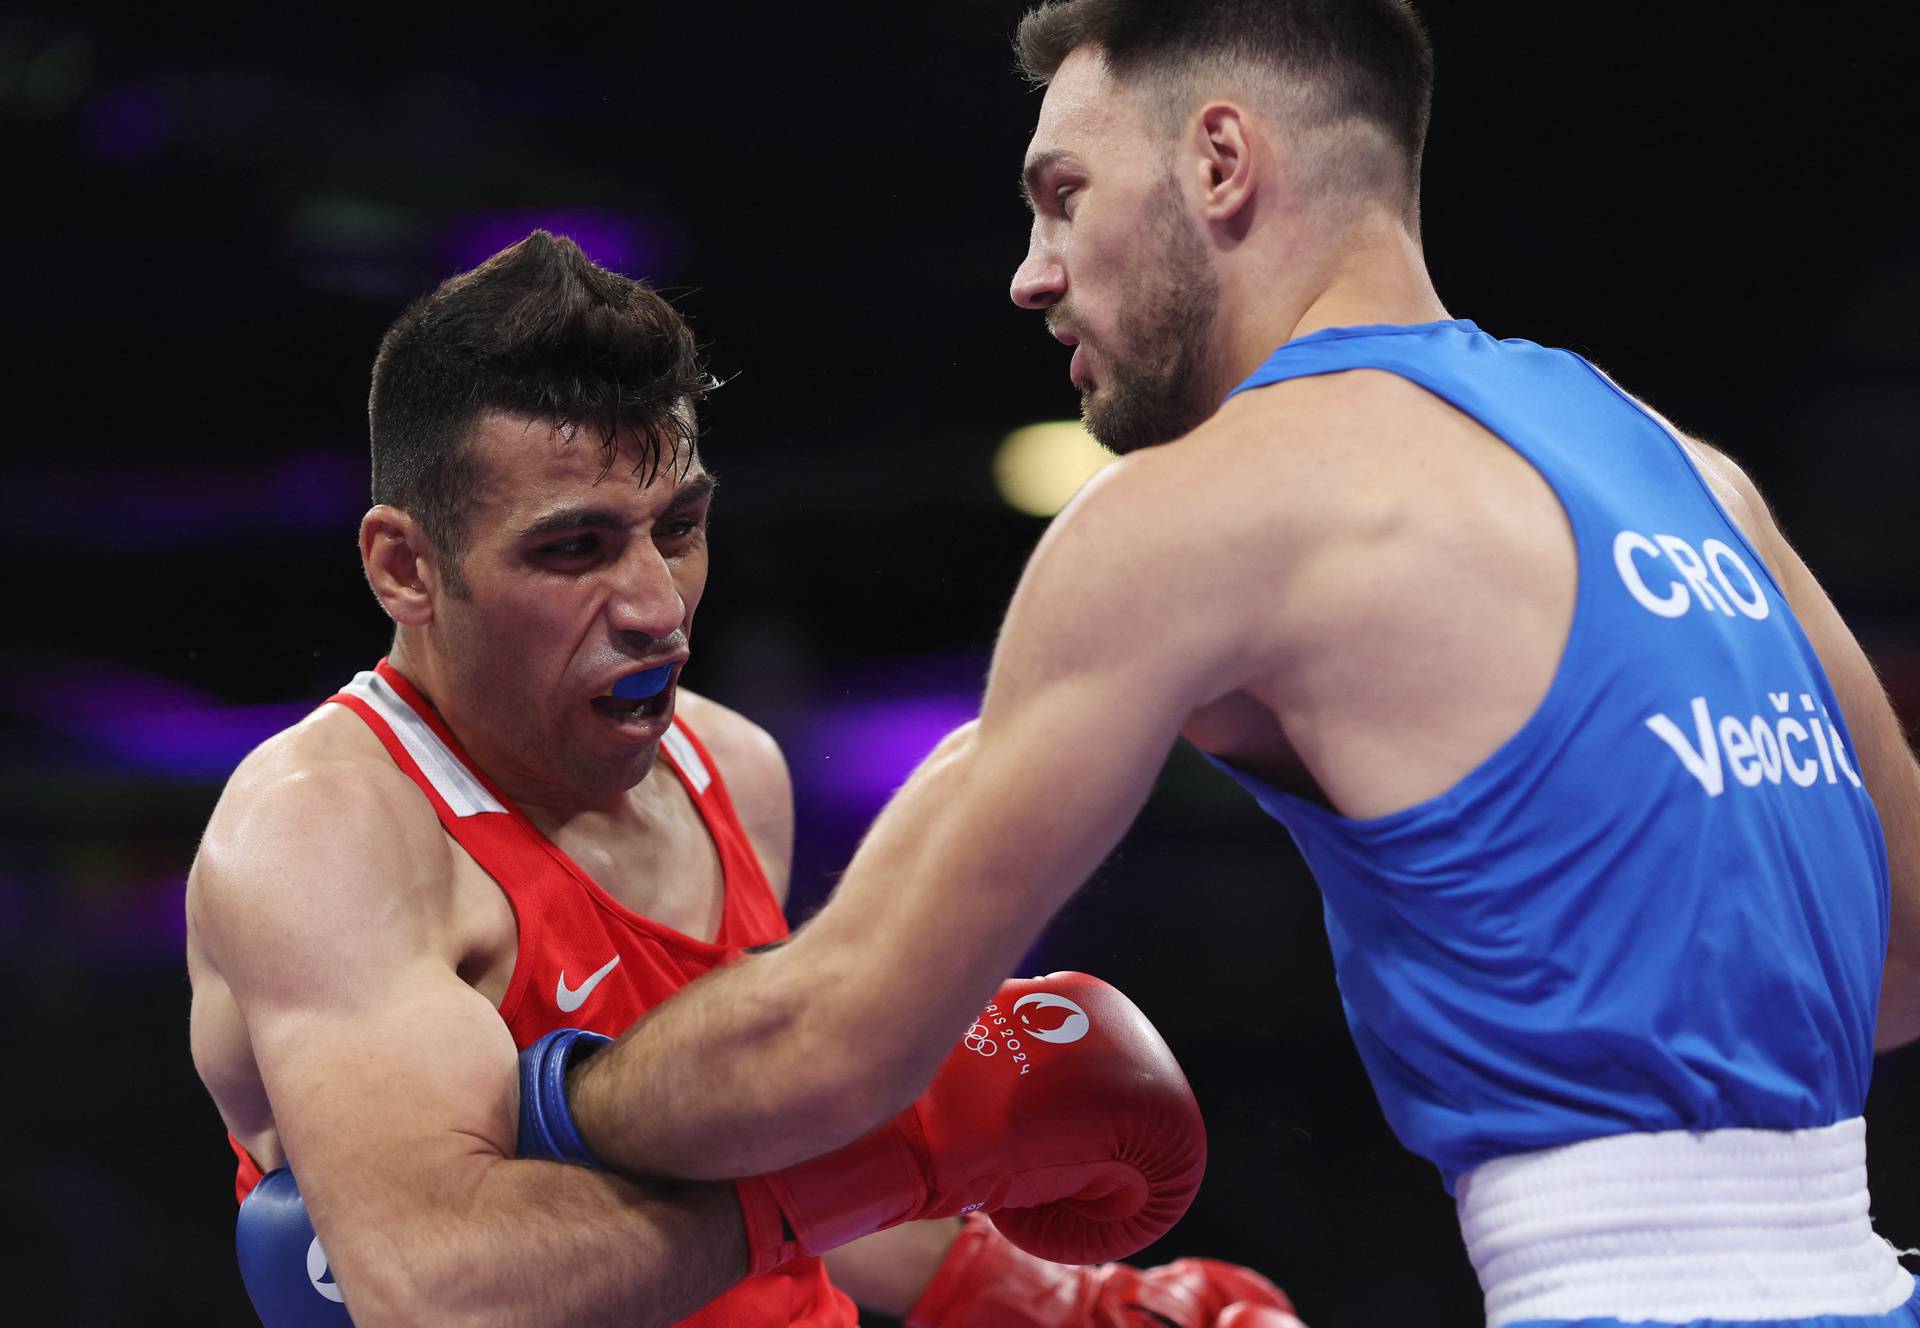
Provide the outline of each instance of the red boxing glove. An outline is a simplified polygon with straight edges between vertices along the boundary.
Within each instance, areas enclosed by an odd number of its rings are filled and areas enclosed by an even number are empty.
[[[1284,1292],[1256,1272],[1214,1260],[1189,1258],[1146,1271],[1118,1263],[1089,1268],[1064,1266],[1039,1260],[1013,1247],[985,1221],[972,1217],[905,1321],[908,1328],[1118,1328],[1152,1324],[1192,1328],[1303,1328]]]
[[[927,1091],[892,1121],[838,1151],[738,1185],[755,1274],[801,1254],[816,1254],[901,1222],[986,1210],[1011,1241],[1044,1258],[1076,1263],[1118,1258],[1152,1242],[1173,1226],[1189,1207],[1205,1168],[1205,1136],[1199,1108],[1171,1052],[1141,1012],[1116,989],[1082,973],[1060,973],[1006,983],[943,1063]]]

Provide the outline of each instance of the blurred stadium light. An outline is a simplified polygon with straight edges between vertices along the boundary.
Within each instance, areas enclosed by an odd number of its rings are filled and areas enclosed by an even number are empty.
[[[993,458],[993,478],[999,494],[1011,507],[1030,515],[1048,517],[1058,512],[1091,477],[1115,459],[1077,420],[1040,422],[1008,433]]]

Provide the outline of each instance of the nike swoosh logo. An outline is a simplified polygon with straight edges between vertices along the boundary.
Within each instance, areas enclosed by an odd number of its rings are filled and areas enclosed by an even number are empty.
[[[597,986],[620,961],[621,957],[617,954],[577,988],[570,988],[567,983],[564,969],[560,972],[555,994],[556,1005],[563,1012],[570,1013],[580,1008]]]

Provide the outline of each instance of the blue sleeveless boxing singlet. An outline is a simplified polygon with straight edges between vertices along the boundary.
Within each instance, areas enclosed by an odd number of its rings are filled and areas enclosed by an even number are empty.
[[[1447,1182],[1490,1158],[1622,1132],[1824,1126],[1859,1114],[1866,1094],[1890,903],[1884,841],[1825,672],[1762,560],[1715,500],[1670,431],[1579,356],[1518,340],[1499,341],[1462,322],[1327,329],[1282,345],[1236,392],[1296,378],[1368,367],[1407,378],[1479,422],[1529,460],[1560,498],[1576,541],[1579,583],[1569,640],[1545,701],[1514,737],[1443,795],[1382,818],[1349,820],[1218,762],[1290,831],[1318,878],[1347,1019],[1390,1123],[1406,1146],[1438,1164]]]

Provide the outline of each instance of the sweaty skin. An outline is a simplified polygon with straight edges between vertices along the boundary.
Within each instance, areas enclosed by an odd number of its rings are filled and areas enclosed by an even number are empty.
[[[236,770],[216,808],[189,879],[187,909],[193,1059],[230,1130],[265,1169],[291,1163],[356,1324],[672,1324],[738,1281],[747,1262],[739,1208],[731,1186],[643,1186],[618,1175],[516,1158],[517,1052],[497,1009],[514,967],[518,933],[505,894],[441,828],[432,806],[354,713],[329,705],[261,746]],[[601,454],[591,444],[528,446],[529,421],[493,416],[480,429],[492,484],[466,561],[471,601],[436,601],[436,570],[404,516],[377,507],[362,530],[369,579],[403,629],[394,664],[427,689],[467,747],[555,841],[627,907],[699,939],[716,933],[724,885],[718,854],[680,780],[653,761],[654,744],[598,741],[593,716],[573,714],[599,687],[582,684],[557,713],[590,721],[566,747],[582,759],[572,772],[524,756],[539,742],[501,731],[529,707],[463,686],[444,648],[424,650],[419,629],[434,621],[489,647],[474,674],[553,696],[575,659],[616,643],[682,641],[704,579],[704,493],[697,468],[645,486],[602,479]],[[672,701],[711,749],[777,898],[785,898],[793,834],[791,785],[777,745],[747,719],[678,688]],[[873,1238],[838,1253],[830,1273],[876,1308],[903,1314],[930,1278],[959,1226],[940,1222]],[[530,543],[517,535],[544,515],[577,507],[600,513],[582,530],[547,530]],[[478,754],[515,740],[523,756],[489,766]],[[592,794],[566,796],[571,772]]]
[[[878,818],[827,906],[768,963],[708,976],[655,1011],[575,1081],[575,1114],[596,1149],[636,1171],[690,1177],[732,1176],[787,1164],[855,1136],[909,1099],[986,996],[1124,833],[1178,737],[1355,818],[1384,815],[1446,791],[1518,730],[1546,694],[1569,633],[1577,574],[1572,534],[1548,485],[1517,453],[1453,407],[1388,373],[1358,371],[1289,381],[1233,398],[1172,443],[1135,452],[1108,468],[1052,525],[1026,568],[999,635],[980,719],[946,739]],[[1281,342],[1324,327],[1445,319],[1405,210],[1302,201],[1299,147],[1248,102],[1223,95],[1197,111],[1168,168],[1189,217],[1210,236],[1222,303],[1211,369],[1214,402]],[[1083,47],[1051,82],[1027,161],[1035,226],[1012,292],[1076,349],[1073,372],[1094,420],[1120,400],[1103,396],[1149,338],[1124,319],[1162,174],[1145,119]],[[1883,1048],[1920,1036],[1920,772],[1869,662],[1742,472],[1712,447],[1686,439],[1694,465],[1770,566],[1819,656],[1845,712],[1888,842],[1895,908],[1877,1043]],[[698,1053],[698,1074],[658,1072]]]

